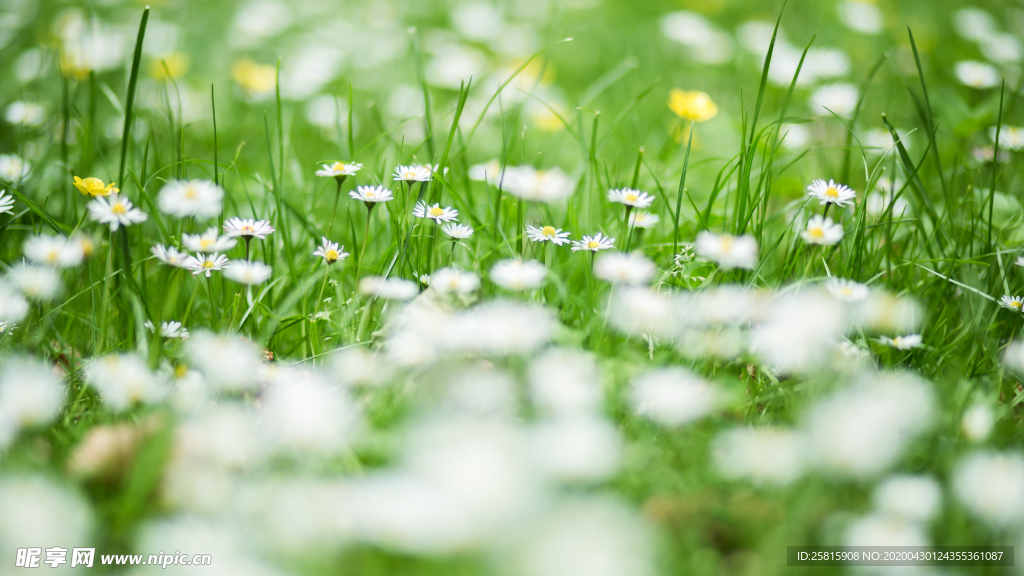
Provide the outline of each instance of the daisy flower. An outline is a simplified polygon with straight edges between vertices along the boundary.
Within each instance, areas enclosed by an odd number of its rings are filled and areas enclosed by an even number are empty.
[[[29,163],[17,155],[9,154],[0,154],[0,178],[12,182],[19,181],[27,176],[31,169]]]
[[[543,226],[541,227],[527,226],[526,230],[529,238],[535,242],[542,242],[549,241],[558,246],[572,242],[568,237],[572,233],[563,231],[552,226]]]
[[[510,290],[519,291],[533,289],[540,287],[548,271],[544,265],[536,261],[524,261],[517,259],[501,260],[493,266],[490,272],[490,280],[499,286]]]
[[[350,191],[349,193],[352,198],[362,201],[368,205],[389,201],[393,199],[392,192],[382,186],[359,186],[356,191]]]
[[[50,300],[61,293],[61,284],[60,277],[56,270],[48,266],[39,266],[23,262],[12,266],[5,276],[5,280],[18,289],[28,298],[34,300]]]
[[[977,89],[991,88],[999,83],[999,74],[996,68],[988,64],[976,61],[963,61],[956,63],[954,68],[954,72],[958,80],[965,85]]]
[[[250,285],[259,284],[264,282],[272,276],[272,268],[264,263],[256,261],[234,261],[227,266],[224,272],[224,276],[233,281],[243,284]]]
[[[223,228],[227,237],[241,237],[247,240],[254,238],[264,240],[267,236],[275,231],[268,221],[263,220],[243,219],[237,217],[233,217],[224,223]]]
[[[881,337],[878,341],[882,344],[896,348],[900,350],[907,350],[919,347],[922,345],[922,337],[917,334],[909,334],[911,335],[897,336],[893,338]]]
[[[339,247],[339,243],[330,242],[326,237],[322,237],[322,243],[313,254],[315,256],[322,257],[328,265],[334,264],[337,261],[345,259],[349,254],[343,251],[343,247]]]
[[[222,252],[234,247],[237,242],[232,236],[219,236],[218,231],[216,227],[209,227],[202,235],[186,234],[182,235],[182,244],[189,250],[197,252]]]
[[[1004,125],[998,132],[1000,147],[1009,150],[1019,150],[1024,149],[1024,128]],[[997,133],[997,127],[990,127],[989,134],[991,140],[995,141]]]
[[[362,279],[359,284],[359,290],[362,294],[370,296],[376,296],[388,300],[397,300],[402,301],[411,299],[419,293],[419,289],[416,283],[404,279],[396,278],[386,278],[378,276],[371,276]]]
[[[337,179],[343,179],[348,176],[353,176],[364,166],[360,163],[344,162],[338,162],[321,164],[323,169],[316,171],[315,175],[321,177],[333,177]]]
[[[821,205],[832,204],[842,207],[852,200],[856,195],[855,191],[830,179],[827,183],[822,179],[818,179],[813,181],[811,185],[807,187],[809,195],[819,200]]]
[[[177,321],[163,321],[160,326],[160,337],[167,339],[188,339],[190,335],[189,329],[183,327],[182,323]],[[147,320],[144,325],[150,332],[154,331],[154,326],[152,322]]]
[[[449,222],[458,219],[458,211],[450,207],[441,208],[439,204],[434,204],[433,206],[429,206],[421,200],[414,206],[413,215],[418,217],[431,219],[437,222]]]
[[[221,213],[224,192],[221,187],[209,181],[196,179],[187,181],[171,181],[162,188],[158,201],[160,210],[177,218],[194,217],[202,219],[215,217]]]
[[[703,231],[697,235],[694,247],[696,254],[700,256],[716,262],[724,268],[737,268],[752,269],[756,266],[758,248],[756,240],[752,236],[746,235],[738,237],[727,234],[717,235],[708,231]]]
[[[63,237],[58,236],[40,235],[31,237],[25,242],[23,250],[25,257],[36,263],[64,268],[80,264],[84,258],[84,254],[77,242],[72,242]]]
[[[215,253],[211,255],[199,253],[194,256],[188,256],[181,266],[192,271],[193,275],[197,275],[204,273],[207,278],[211,277],[212,271],[218,271],[222,270],[230,263],[226,256]]]
[[[453,268],[444,268],[434,273],[427,281],[431,289],[441,294],[454,294],[462,296],[469,294],[479,288],[480,282],[480,278],[475,274],[471,272],[466,272]]]
[[[470,237],[474,234],[474,229],[468,225],[451,222],[442,225],[442,230],[450,237],[454,240],[465,239]]]
[[[121,226],[127,226],[146,221],[148,216],[140,210],[133,207],[132,202],[115,193],[108,196],[96,196],[87,206],[91,219],[104,224],[109,224],[112,232],[117,230]]]
[[[594,263],[594,274],[597,278],[611,282],[630,285],[647,283],[655,276],[656,268],[652,261],[639,253],[617,253],[613,252],[599,256]]]
[[[522,199],[549,203],[568,198],[575,190],[576,182],[557,167],[547,170],[537,170],[529,165],[519,167],[507,167],[498,183],[509,193]]]
[[[593,236],[583,236],[581,240],[577,241],[573,241],[572,251],[578,251],[583,250],[597,252],[601,250],[610,249],[614,247],[615,238],[611,238],[604,236],[600,232]]]
[[[432,171],[430,167],[421,165],[399,165],[394,169],[393,178],[395,181],[414,182],[423,182],[430,181],[432,176]]]
[[[998,303],[1003,307],[1017,312],[1021,312],[1024,305],[1024,300],[1019,296],[1015,296],[1003,295]]]
[[[1015,262],[1016,265],[1024,267],[1024,256],[1019,256]]]
[[[648,208],[656,198],[642,191],[626,188],[609,190],[607,197],[609,201],[623,204],[629,207],[636,208]]]
[[[801,237],[808,243],[822,245],[832,245],[836,244],[842,240],[844,234],[842,225],[834,222],[829,218],[824,218],[819,215],[815,215],[810,220],[805,231],[801,233]]]
[[[629,225],[633,228],[646,229],[653,228],[659,222],[660,218],[657,214],[641,211],[635,211],[630,216]]]
[[[151,251],[156,258],[165,264],[176,267],[185,267],[185,264],[190,256],[187,252],[179,252],[175,247],[167,247],[159,244],[152,247]]]
[[[825,116],[830,116],[834,113],[841,117],[849,117],[853,112],[859,99],[859,91],[854,85],[843,83],[837,83],[820,87],[811,95],[809,102],[812,113]]]
[[[0,189],[0,214],[9,213],[13,213],[14,200],[13,196],[9,194],[5,194],[5,192]]]
[[[74,186],[84,195],[95,197],[98,196],[106,196],[119,193],[119,189],[115,187],[114,183],[104,184],[102,180],[94,177],[88,177],[84,179],[74,175],[73,180]]]
[[[836,299],[847,302],[859,302],[865,300],[869,294],[869,290],[867,286],[847,279],[831,278],[824,284],[826,288]]]

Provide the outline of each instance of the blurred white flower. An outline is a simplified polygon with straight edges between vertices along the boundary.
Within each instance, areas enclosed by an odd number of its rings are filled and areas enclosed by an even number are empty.
[[[85,368],[85,380],[99,392],[105,404],[115,411],[124,411],[136,403],[154,404],[164,399],[168,391],[167,382],[157,375],[151,372],[143,359],[134,354],[112,354],[99,358],[95,358]]]
[[[632,383],[630,395],[635,412],[668,426],[679,426],[702,418],[716,409],[723,399],[719,391],[700,378],[681,368],[659,368],[648,371]]]
[[[942,499],[940,484],[930,476],[893,475],[882,482],[874,489],[872,499],[876,510],[889,516],[913,522],[926,522],[932,519],[940,512]]]
[[[808,462],[821,470],[837,475],[861,478],[875,476],[894,464],[912,440],[930,426],[935,410],[935,397],[930,385],[910,373],[894,373],[868,377],[856,385],[845,387],[821,399],[809,410],[804,420],[804,430],[809,443]]]
[[[599,413],[603,399],[600,371],[593,355],[586,352],[560,348],[555,348],[545,352],[531,361],[528,370],[528,378],[530,395],[534,405],[541,414],[552,415],[560,417],[584,414],[594,414]]]
[[[803,476],[806,467],[804,456],[806,448],[802,436],[793,430],[773,427],[757,427],[752,429],[744,428],[735,428],[719,433],[712,445],[711,451],[716,467],[722,475],[728,478],[746,479],[758,484],[786,485]]]
[[[260,349],[250,341],[231,335],[220,335],[204,330],[197,330],[186,344],[186,354],[192,366],[202,372],[211,386],[218,390],[233,391],[247,390],[257,387],[265,371]]]
[[[801,75],[808,74],[814,80],[846,76],[851,68],[850,59],[844,52],[836,48],[811,48],[807,53]]]
[[[501,300],[491,300],[460,313],[452,318],[442,342],[442,346],[453,352],[472,352],[484,354],[526,354],[532,352],[550,340],[557,325],[553,312],[539,305]]]
[[[0,516],[0,541],[5,543],[0,549],[0,564],[14,568],[18,549],[45,546],[42,542],[53,542],[52,546],[87,546],[91,541],[92,515],[86,500],[71,490],[42,475],[15,475],[10,473],[0,478],[0,510],[5,511]],[[45,560],[45,551],[39,560]],[[64,541],[69,544],[57,544]]]
[[[503,17],[500,9],[487,2],[464,2],[455,7],[451,12],[451,17],[453,28],[465,37],[471,40],[480,41],[488,40],[498,35],[504,27]]]
[[[0,450],[6,447],[14,438],[20,428],[40,426],[49,423],[58,415],[65,396],[65,388],[51,366],[32,358],[15,356],[4,358],[0,370]]]
[[[481,76],[486,64],[486,59],[483,54],[472,48],[454,44],[446,46],[439,50],[427,64],[425,77],[427,82],[433,85],[455,90],[459,89],[461,83],[468,81],[472,77],[477,78]]]
[[[867,286],[851,280],[836,278],[831,278],[825,282],[826,289],[836,298],[845,302],[861,302],[867,299],[870,291]]]
[[[956,63],[954,70],[955,75],[960,83],[973,88],[980,89],[991,88],[999,83],[1000,76],[998,70],[994,67],[985,63],[974,61],[961,61]]]
[[[996,33],[985,37],[979,41],[980,47],[983,54],[991,61],[1002,64],[1012,64],[1020,61],[1024,53],[1024,47],[1021,42],[1015,35],[1007,33]]]
[[[996,23],[992,16],[987,12],[979,8],[971,6],[959,9],[953,13],[952,18],[953,25],[959,34],[966,39],[976,41],[980,41],[996,33]]]
[[[653,228],[659,222],[660,218],[657,214],[644,211],[635,211],[630,214],[629,223],[630,227],[641,229],[646,229]]]
[[[621,457],[622,441],[617,427],[606,420],[592,415],[578,415],[541,421],[533,426],[529,432],[534,461],[544,475],[564,482],[594,482],[606,479],[617,471]]]
[[[629,207],[638,208],[648,208],[656,198],[642,191],[626,188],[608,190],[607,198],[610,202],[623,204]]]
[[[975,404],[967,409],[964,413],[961,420],[961,429],[967,438],[973,442],[983,442],[989,437],[994,427],[996,419],[991,407],[985,404]]]
[[[874,35],[882,31],[884,27],[884,16],[881,10],[874,4],[860,0],[842,0],[837,7],[840,22],[848,28],[859,33]]]
[[[837,83],[820,87],[810,96],[810,109],[813,114],[825,116],[829,116],[833,113],[846,119],[851,116],[857,104],[859,97],[859,91],[854,85],[842,83]]]
[[[1003,125],[998,132],[1000,149],[1004,148],[1008,150],[1019,150],[1024,149],[1024,128],[1011,126]],[[997,130],[995,126],[991,126],[988,132],[990,139],[994,142],[997,134]]]
[[[329,387],[313,374],[293,369],[279,368],[270,387],[262,396],[263,401],[262,422],[265,427],[265,439],[270,445],[286,451],[334,452],[344,448],[359,420],[359,413],[356,406],[343,389]]]
[[[4,278],[11,285],[16,287],[28,298],[32,300],[49,301],[61,294],[62,286],[60,276],[54,268],[47,266],[41,266],[22,262],[11,267]]]
[[[18,182],[24,179],[30,172],[30,164],[17,155],[9,154],[0,154],[0,178],[8,182]]]
[[[5,322],[17,322],[23,319],[27,313],[29,306],[26,300],[19,291],[8,283],[4,279],[0,278],[0,321]]]
[[[815,215],[808,221],[806,230],[801,232],[801,236],[808,244],[823,245],[833,245],[839,243],[843,237],[843,228],[841,224],[833,222],[831,218],[824,218],[820,215]]]
[[[14,199],[12,195],[0,189],[0,214],[13,214]]]
[[[431,289],[440,294],[447,294],[466,295],[471,293],[478,289],[480,285],[480,278],[475,273],[463,271],[455,268],[444,268],[431,275],[429,285]]]
[[[907,350],[917,348],[922,346],[922,337],[918,334],[910,334],[906,335],[896,336],[891,338],[887,337],[880,337],[879,342],[885,345],[901,350]]]
[[[228,258],[224,255],[216,253],[210,254],[197,253],[195,256],[187,256],[181,266],[191,271],[194,277],[204,273],[206,278],[210,278],[213,271],[220,271],[231,264]]]
[[[190,234],[182,234],[182,244],[189,250],[206,253],[215,252],[222,252],[233,248],[237,242],[232,236],[219,236],[219,230],[215,227],[209,227],[202,235]]]
[[[819,291],[807,291],[781,297],[775,301],[768,315],[755,329],[751,337],[751,350],[776,370],[784,373],[803,372],[827,367],[832,358],[834,344],[847,328],[843,307],[839,302]]]
[[[803,150],[811,140],[811,134],[809,129],[803,124],[797,124],[787,123],[782,125],[779,132],[782,146],[792,151]]]
[[[679,11],[666,14],[659,21],[661,32],[669,39],[684,45],[691,49],[691,54],[697,61],[709,64],[721,64],[729,61],[733,53],[733,46],[731,37],[717,28],[701,15],[694,12],[684,11]]]
[[[557,167],[546,170],[537,170],[529,165],[518,167],[506,167],[503,179],[500,175],[487,173],[492,183],[501,184],[505,191],[517,197],[527,200],[549,203],[568,198],[575,190],[576,182]]]
[[[178,267],[184,267],[190,257],[187,252],[179,252],[175,247],[166,247],[159,244],[152,247],[151,251],[156,258],[167,265]]]
[[[991,526],[997,528],[1017,527],[1024,522],[1024,457],[1015,452],[997,452],[975,451],[961,458],[954,469],[952,480],[952,490],[959,501],[970,513]]]
[[[161,211],[179,218],[192,217],[200,219],[212,218],[218,216],[222,209],[222,203],[224,192],[221,187],[207,180],[191,180],[185,181],[175,180],[167,183],[161,190],[158,202]]]
[[[600,255],[594,262],[594,273],[595,277],[612,283],[630,285],[649,283],[655,276],[657,269],[652,261],[638,252],[624,253],[611,252]]]
[[[625,287],[613,291],[609,296],[608,317],[610,324],[620,331],[631,335],[640,336],[644,334],[660,338],[670,337],[674,333],[676,322],[674,316],[676,311],[673,299],[667,294],[659,293],[645,287]]]
[[[253,285],[263,283],[271,277],[272,273],[272,268],[264,263],[257,261],[236,260],[229,263],[224,272],[224,276],[229,279],[244,285]]]
[[[76,266],[82,263],[84,255],[80,246],[77,242],[73,242],[62,236],[46,235],[36,235],[28,238],[25,242],[23,249],[25,257],[35,263],[62,268]]]
[[[228,38],[232,45],[240,47],[250,47],[259,45],[265,39],[280,33],[290,25],[292,18],[288,5],[276,0],[251,0],[239,8],[232,23]]]
[[[46,113],[45,109],[41,104],[33,102],[15,101],[7,106],[5,113],[5,118],[8,123],[17,125],[30,126],[37,126],[43,123],[46,118]]]
[[[525,261],[517,259],[509,259],[497,262],[492,268],[489,275],[492,282],[503,288],[516,291],[538,289],[542,284],[548,272],[547,268],[539,262],[533,260]]]
[[[924,529],[919,523],[914,521],[882,514],[871,514],[859,518],[848,527],[844,536],[843,544],[847,546],[928,546],[930,542]]]
[[[702,231],[697,235],[694,247],[697,255],[716,262],[724,268],[739,268],[752,269],[756,266],[758,246],[755,239],[748,235],[737,237],[727,234],[718,235],[708,231]]]
[[[419,289],[415,283],[410,281],[398,278],[387,278],[375,276],[361,278],[359,285],[359,291],[364,295],[382,298],[386,300],[410,300],[419,293]]]

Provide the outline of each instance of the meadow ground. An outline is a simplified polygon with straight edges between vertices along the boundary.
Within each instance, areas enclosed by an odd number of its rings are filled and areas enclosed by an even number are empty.
[[[614,576],[670,574],[894,573],[893,567],[787,566],[787,545],[1012,546],[1024,541],[1024,453],[1020,446],[1024,369],[1021,171],[1024,8],[1008,2],[682,0],[248,1],[6,0],[0,4],[0,548],[0,575],[37,563],[42,571],[81,570],[77,548],[93,548],[100,573]],[[1018,567],[940,565],[908,569],[915,574],[1014,573]]]

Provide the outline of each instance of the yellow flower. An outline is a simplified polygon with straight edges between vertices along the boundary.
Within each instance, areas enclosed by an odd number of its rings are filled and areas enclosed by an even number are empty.
[[[717,115],[719,109],[707,93],[700,91],[686,91],[679,89],[671,89],[668,106],[675,114],[686,120],[701,122],[708,120]]]
[[[270,93],[276,85],[276,70],[274,66],[258,63],[248,58],[237,60],[232,69],[232,78],[244,91],[251,95],[261,95]]]
[[[182,77],[190,68],[190,59],[188,55],[180,52],[174,52],[152,62],[150,69],[150,75],[158,80],[175,79]]]
[[[74,175],[74,186],[84,195],[88,195],[93,197],[102,196],[119,193],[119,189],[114,187],[114,183],[105,184],[100,179],[93,177],[88,177],[84,179]]]

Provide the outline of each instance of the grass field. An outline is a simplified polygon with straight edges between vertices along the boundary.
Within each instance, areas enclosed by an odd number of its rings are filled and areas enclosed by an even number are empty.
[[[20,574],[30,548],[69,572],[74,548],[95,548],[94,570],[103,573],[612,576],[825,573],[1003,574],[1019,568],[990,566],[787,567],[787,546],[1013,546],[1024,541],[1024,452],[1020,447],[1024,367],[1021,173],[1024,9],[1013,3],[891,0],[839,2],[540,0],[414,2],[409,0],[90,1],[8,0],[0,4],[0,486],[0,574]],[[196,554],[210,554],[212,565],[183,565]]]

